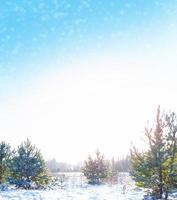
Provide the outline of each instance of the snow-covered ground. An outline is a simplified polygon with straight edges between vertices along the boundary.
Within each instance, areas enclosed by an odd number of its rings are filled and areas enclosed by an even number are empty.
[[[20,200],[24,199],[31,200],[119,200],[141,200],[142,198],[142,192],[132,191],[127,192],[125,195],[116,187],[112,187],[103,186],[99,187],[95,187],[81,188],[73,189],[46,191],[14,191],[2,192],[0,195],[0,199],[7,200],[11,199],[12,200]]]
[[[119,183],[114,185],[110,185],[90,186],[86,184],[85,183],[82,176],[74,175],[73,176],[70,174],[68,179],[64,183],[62,188],[59,186],[52,186],[50,187],[46,190],[32,190],[28,191],[22,190],[10,190],[2,192],[0,192],[0,200],[35,200],[142,200],[143,198],[144,192],[141,190],[135,187],[134,183],[127,174],[122,177],[119,177]]]

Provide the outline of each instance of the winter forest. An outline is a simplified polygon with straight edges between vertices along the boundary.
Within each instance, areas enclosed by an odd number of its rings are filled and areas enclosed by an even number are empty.
[[[17,149],[11,150],[10,145],[4,142],[0,143],[0,186],[1,191],[8,191],[12,189],[19,191],[19,189],[26,190],[40,190],[44,191],[51,190],[63,190],[69,187],[69,182],[71,178],[71,174],[75,174],[74,182],[78,182],[80,188],[88,188],[90,184],[94,187],[100,187],[101,185],[114,186],[119,184],[123,184],[121,192],[124,196],[127,191],[127,186],[128,182],[122,183],[129,175],[136,185],[131,189],[136,191],[136,188],[143,188],[139,191],[144,192],[143,199],[168,199],[169,195],[175,198],[177,186],[177,116],[174,112],[164,113],[161,114],[160,105],[157,110],[154,127],[146,127],[144,132],[148,146],[147,151],[140,151],[134,145],[130,150],[130,155],[121,160],[109,160],[105,158],[104,154],[97,150],[94,157],[90,156],[83,162],[82,166],[78,166],[74,168],[69,165],[62,163],[57,163],[56,160],[52,160],[45,162],[40,151],[33,145],[31,143],[29,139],[22,143]],[[63,166],[63,171],[61,171]]]
[[[0,7],[0,200],[177,200],[177,76],[177,0],[62,0],[2,0]]]

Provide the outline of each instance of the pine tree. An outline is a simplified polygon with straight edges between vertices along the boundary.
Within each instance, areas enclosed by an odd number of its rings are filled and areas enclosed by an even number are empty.
[[[177,127],[174,121],[174,115],[167,115],[165,116],[160,114],[160,106],[157,111],[155,128],[145,128],[145,134],[148,140],[149,145],[149,149],[145,152],[140,152],[134,147],[131,151],[131,174],[133,178],[136,182],[138,186],[147,188],[151,188],[153,191],[153,195],[157,198],[162,198],[163,194],[165,194],[165,198],[168,199],[168,194],[171,189],[176,187],[177,163],[176,144],[176,135]]]
[[[10,148],[10,146],[4,142],[1,142],[0,145],[0,184],[4,182],[4,180],[5,182],[9,173],[8,164],[10,157],[11,153]]]
[[[46,170],[45,162],[40,152],[36,147],[32,145],[30,141],[28,139],[20,145],[17,150],[14,154],[12,160],[11,158],[10,167],[12,177],[13,178],[9,181],[17,186],[17,187],[21,187],[25,189],[30,189],[34,183],[36,187],[43,186],[44,186],[49,182],[50,178],[47,173],[47,168]]]
[[[93,157],[89,156],[87,162],[86,160],[82,169],[82,170],[84,174],[88,180],[89,184],[99,184],[103,183],[106,178],[108,178],[109,174],[109,165],[107,161],[105,159],[103,153],[102,155],[98,149],[96,152],[96,158],[91,158]]]
[[[166,142],[166,150],[168,157],[165,163],[163,164],[166,166],[167,170],[167,177],[166,182],[167,182],[165,186],[166,192],[166,196],[168,196],[168,191],[172,190],[175,188],[177,188],[177,117],[175,113],[174,112],[170,112],[170,113],[166,115],[167,128]]]

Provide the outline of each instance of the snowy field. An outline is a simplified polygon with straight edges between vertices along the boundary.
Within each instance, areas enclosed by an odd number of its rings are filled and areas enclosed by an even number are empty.
[[[141,190],[135,187],[134,183],[127,174],[121,175],[118,180],[118,184],[112,185],[111,184],[98,186],[90,186],[86,184],[83,178],[84,177],[77,174],[67,174],[64,182],[62,181],[58,184],[54,186],[55,185],[53,185],[46,190],[32,190],[28,191],[22,190],[11,190],[5,191],[0,193],[0,200],[24,200],[22,199],[31,200],[142,200],[143,198],[144,192]]]

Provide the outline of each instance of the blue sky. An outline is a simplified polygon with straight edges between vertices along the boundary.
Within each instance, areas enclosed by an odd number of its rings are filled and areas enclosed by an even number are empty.
[[[11,70],[8,68],[16,68],[17,73],[26,68],[25,65],[32,61],[32,63],[39,66],[43,62],[49,62],[59,56],[71,56],[76,52],[85,54],[89,51],[93,51],[98,48],[98,50],[108,47],[115,51],[119,51],[124,54],[128,51],[132,51],[140,49],[146,52],[145,46],[149,44],[158,49],[158,44],[170,39],[171,35],[175,37],[176,31],[176,26],[172,30],[168,30],[168,26],[172,26],[176,25],[176,20],[177,15],[176,10],[177,4],[176,0],[167,1],[163,0],[159,1],[149,0],[134,0],[94,1],[84,0],[86,1],[70,0],[66,1],[62,0],[20,1],[2,1],[0,8],[1,13],[0,18],[0,25],[1,29],[0,34],[0,44],[1,56],[0,63],[2,71]]]
[[[91,151],[99,147],[110,155],[119,154],[128,151],[129,146],[133,139],[142,133],[146,120],[153,118],[152,114],[159,103],[166,109],[176,109],[176,96],[177,36],[177,0],[86,0],[18,0],[2,0],[0,7],[0,100],[1,121],[0,130],[3,139],[16,144],[28,137],[41,148],[47,158],[54,156],[60,160],[79,160]],[[65,147],[69,137],[76,141],[80,136],[83,140],[83,144],[79,144],[72,156],[69,152],[64,155],[55,153],[55,147],[50,153],[45,149],[47,142],[52,147],[56,146],[56,141],[58,137],[63,141],[58,151]],[[118,148],[116,142],[117,134],[123,132],[125,136],[119,135],[125,143],[119,142]],[[84,140],[85,136],[91,143],[94,136],[98,139],[89,145]],[[124,130],[127,120],[131,121],[130,126]],[[45,134],[44,140],[39,139],[41,133]],[[112,138],[108,144],[106,143],[111,133]],[[82,147],[83,155],[79,154]],[[71,142],[71,148],[75,148]],[[103,137],[102,142],[98,140]],[[128,141],[125,137],[130,137]]]
[[[95,52],[98,56],[101,51],[111,51],[115,54],[126,56],[127,53],[132,54],[137,51],[145,54],[151,54],[152,48],[150,48],[150,53],[148,47],[151,46],[158,51],[159,45],[176,36],[176,8],[177,4],[176,0],[166,1],[127,0],[101,1],[74,1],[70,0],[66,1],[62,0],[20,1],[4,1],[1,3],[0,10],[0,62],[1,77],[6,75],[16,79],[23,74],[29,77],[29,73],[32,73],[32,76],[39,71],[43,70],[46,63],[50,63],[60,59],[66,61],[70,58],[91,52]],[[65,64],[59,64],[61,68],[66,67]],[[171,24],[172,30],[167,29]]]

